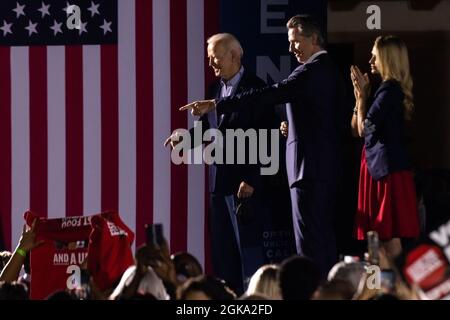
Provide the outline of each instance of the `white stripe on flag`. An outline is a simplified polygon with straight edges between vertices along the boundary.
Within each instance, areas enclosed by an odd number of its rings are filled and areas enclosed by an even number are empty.
[[[48,207],[47,214],[48,218],[56,218],[65,216],[66,206],[66,150],[65,146],[66,142],[65,99],[65,46],[47,46],[47,73],[48,81],[47,90],[48,104],[47,108],[48,130],[48,193],[47,197],[48,201]]]
[[[153,209],[154,223],[163,223],[165,239],[170,243],[170,215],[171,209],[170,205],[171,185],[170,181],[171,175],[170,167],[171,163],[169,148],[163,148],[163,142],[170,134],[171,122],[170,113],[172,109],[170,95],[170,19],[170,1],[166,0],[153,0],[153,81],[154,103],[154,121],[153,125],[154,141],[154,148],[153,152],[154,162],[154,169],[153,189],[154,197]]]
[[[128,227],[136,233],[136,223],[136,62],[135,11],[135,1],[119,1],[118,6],[118,19],[119,23],[118,30],[118,47],[119,103],[118,107],[119,117],[119,203],[119,212],[123,220]]]
[[[192,0],[187,2],[187,44],[188,84],[188,101],[200,100],[204,98],[204,61],[205,57],[204,50],[204,32],[203,28],[204,10],[203,0]],[[188,165],[188,172],[188,239],[187,248],[188,252],[192,254],[203,264],[204,260],[204,193],[205,184],[204,169],[204,164],[200,165]],[[191,128],[195,119],[189,112],[187,127]],[[196,152],[201,152],[201,146],[193,151]],[[192,159],[189,154],[189,159]]]
[[[30,106],[29,99],[29,51],[28,47],[11,47],[11,88],[12,92],[11,97],[12,137],[12,193],[11,242],[13,246],[18,242],[24,222],[23,213],[30,208],[30,117],[29,110]]]
[[[100,87],[101,83],[100,68],[100,46],[96,45],[84,46],[83,47],[83,211],[84,215],[89,215],[97,213],[101,211],[101,106]]]

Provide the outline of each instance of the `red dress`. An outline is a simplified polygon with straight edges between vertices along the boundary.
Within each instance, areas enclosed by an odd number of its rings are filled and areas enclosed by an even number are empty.
[[[355,232],[357,240],[362,240],[366,239],[366,233],[372,230],[378,232],[380,240],[389,240],[393,238],[414,238],[419,236],[420,230],[415,188],[412,172],[407,170],[395,172],[391,173],[377,181],[373,179],[368,170],[366,161],[365,148],[363,148],[361,159],[358,202],[357,212],[355,220]]]

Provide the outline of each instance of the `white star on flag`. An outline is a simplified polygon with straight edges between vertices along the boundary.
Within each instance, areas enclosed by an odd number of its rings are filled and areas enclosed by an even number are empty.
[[[105,18],[104,21],[104,22],[102,26],[100,26],[101,30],[102,28],[104,32],[104,36],[107,32],[112,32],[111,27],[112,22],[107,22]]]
[[[62,28],[61,30],[62,23],[58,23],[55,19],[54,22],[54,23],[52,27],[49,28],[54,31],[54,35],[55,37],[58,33],[62,33]]]
[[[42,3],[42,7],[37,11],[40,11],[42,15],[42,18],[46,17],[44,16],[46,15],[50,15],[49,10],[50,5],[46,5],[43,1]]]
[[[3,26],[1,27],[0,28],[3,32],[3,36],[5,36],[9,33],[13,34],[12,33],[11,29],[12,23],[8,23],[4,20]]]
[[[16,3],[16,8],[12,10],[15,12],[16,12],[16,18],[18,18],[22,15],[26,16],[25,15],[24,11],[25,5],[20,5],[17,1]]]
[[[87,32],[87,28],[86,30],[87,22],[84,22],[80,21],[79,35],[80,35],[84,32],[88,33]]]
[[[67,7],[63,8],[63,12],[64,10],[68,16],[70,14],[69,7],[72,6],[67,0],[66,2],[66,6]]]
[[[30,21],[29,19],[29,25],[24,29],[28,30],[29,34],[30,37],[33,33],[36,33],[37,35],[37,29],[36,31],[37,23],[32,23],[31,19]]]
[[[91,17],[92,17],[96,14],[97,14],[101,15],[100,14],[98,10],[100,4],[95,4],[92,0],[91,3],[91,8],[90,6],[87,10],[91,12]]]

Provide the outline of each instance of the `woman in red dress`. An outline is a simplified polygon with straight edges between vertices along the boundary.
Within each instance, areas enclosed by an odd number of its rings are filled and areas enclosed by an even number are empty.
[[[420,232],[414,181],[404,141],[404,123],[411,115],[413,110],[412,79],[410,75],[408,55],[406,46],[397,36],[380,36],[376,40],[372,50],[372,56],[369,62],[371,67],[371,73],[381,76],[382,82],[371,101],[368,101],[370,90],[368,74],[362,74],[358,67],[352,65],[351,74],[356,102],[351,125],[354,136],[364,137],[364,146],[362,151],[359,184],[358,207],[355,222],[355,231],[357,239],[364,240],[368,231],[377,231],[386,253],[391,257],[397,256],[402,251],[400,238],[413,238],[418,237]]]

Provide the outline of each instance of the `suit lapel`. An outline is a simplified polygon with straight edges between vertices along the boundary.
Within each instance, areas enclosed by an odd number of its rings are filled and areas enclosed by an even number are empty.
[[[217,122],[217,126],[219,129],[221,125],[222,125],[224,117],[224,114],[217,113],[217,118],[216,116]],[[221,90],[221,86],[219,84],[217,92],[216,93],[215,100],[220,99]],[[215,109],[214,112],[217,112]]]

